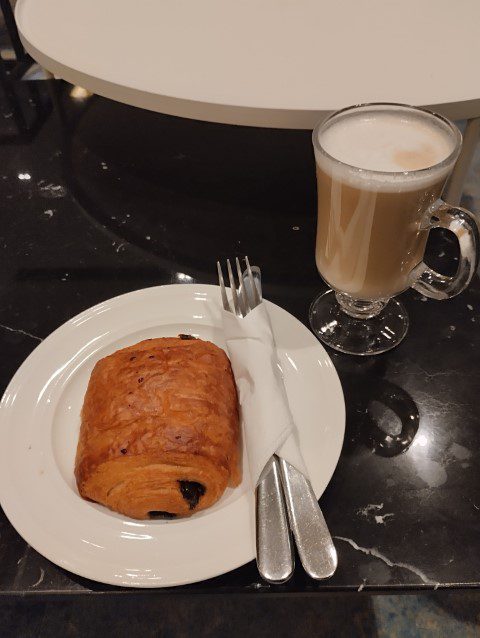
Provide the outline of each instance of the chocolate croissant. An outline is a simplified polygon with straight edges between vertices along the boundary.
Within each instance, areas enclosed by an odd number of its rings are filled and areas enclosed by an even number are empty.
[[[75,465],[75,476],[81,497],[95,501],[129,517],[140,519],[186,516],[210,506],[219,499],[228,485],[235,486],[240,482],[239,457],[239,422],[237,394],[229,359],[223,351],[212,343],[182,335],[178,338],[150,339],[120,350],[98,361],[92,372],[83,404],[81,426]]]

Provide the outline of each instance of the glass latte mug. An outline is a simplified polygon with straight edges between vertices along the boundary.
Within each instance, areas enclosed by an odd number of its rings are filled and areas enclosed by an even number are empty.
[[[449,205],[439,198],[461,150],[462,137],[458,129],[445,118],[423,109],[397,104],[378,103],[350,107],[335,113],[313,130],[313,143],[317,170],[318,210],[316,261],[319,273],[331,289],[314,300],[310,310],[311,327],[320,340],[339,351],[359,355],[377,354],[393,348],[404,338],[408,328],[408,316],[402,304],[394,297],[411,287],[428,297],[439,300],[455,296],[468,286],[478,263],[478,228],[472,213]],[[456,235],[460,249],[458,271],[452,278],[431,270],[423,261],[429,230],[437,227],[448,229]]]

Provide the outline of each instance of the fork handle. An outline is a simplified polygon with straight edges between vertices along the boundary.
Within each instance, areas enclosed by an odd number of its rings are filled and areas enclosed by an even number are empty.
[[[301,562],[307,574],[314,579],[321,580],[331,577],[337,568],[337,554],[330,533],[310,483],[301,472],[283,459],[279,459],[280,470],[290,525],[293,533]]]
[[[263,477],[256,490],[256,528],[257,564],[259,572],[263,579],[272,584],[285,582],[292,576],[294,569],[294,561],[292,540],[288,523],[287,513],[283,496],[278,461],[272,455],[263,473]]]

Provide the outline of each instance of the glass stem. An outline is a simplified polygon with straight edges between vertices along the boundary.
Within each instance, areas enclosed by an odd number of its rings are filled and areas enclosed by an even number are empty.
[[[343,312],[352,317],[359,319],[369,319],[378,315],[383,309],[389,300],[377,300],[373,301],[356,299],[345,293],[336,292],[335,295],[338,302]]]

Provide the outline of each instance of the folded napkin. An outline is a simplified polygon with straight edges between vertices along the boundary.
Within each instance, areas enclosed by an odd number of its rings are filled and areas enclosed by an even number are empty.
[[[252,483],[256,486],[267,462],[274,453],[286,460],[308,477],[307,471],[296,438],[296,431],[288,402],[269,317],[266,306],[263,302],[244,318],[240,318],[231,313],[223,311],[223,327],[238,392],[242,415],[244,435]]]

